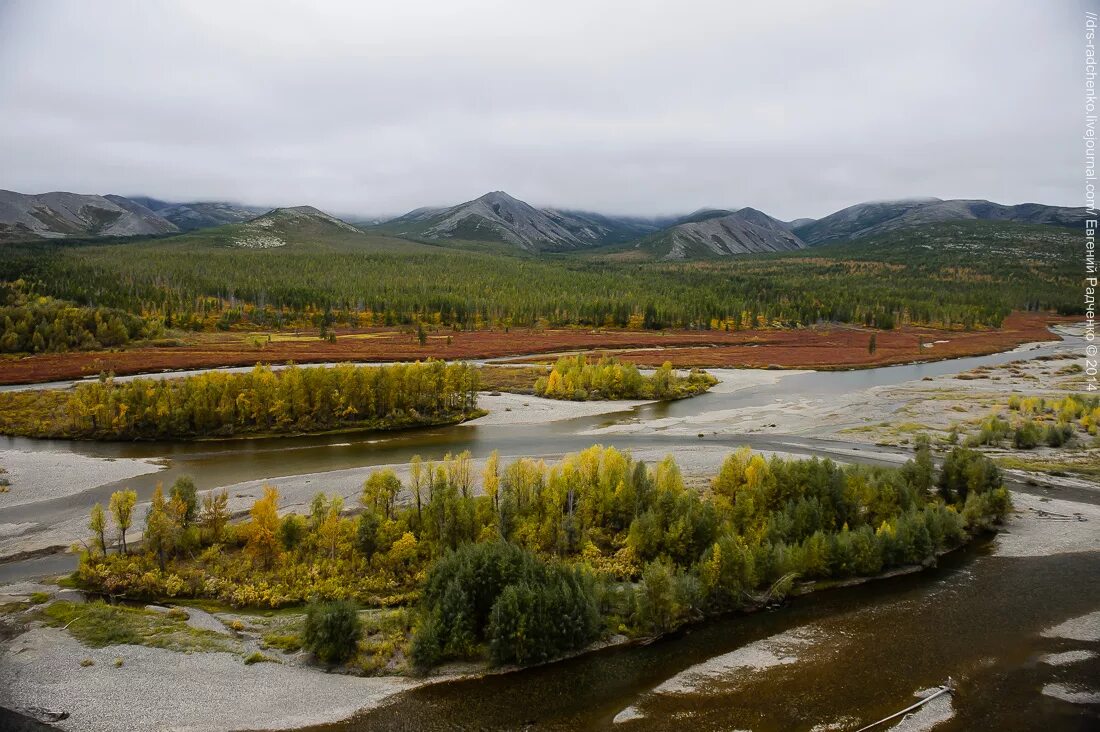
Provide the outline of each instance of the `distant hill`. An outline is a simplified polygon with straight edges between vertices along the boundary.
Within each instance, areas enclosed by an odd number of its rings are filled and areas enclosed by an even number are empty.
[[[991,267],[999,259],[1009,257],[1016,266],[1023,260],[1058,262],[1071,274],[1076,263],[1068,258],[1077,239],[1074,232],[1065,227],[995,220],[981,220],[968,219],[923,224],[897,229],[847,242],[832,243],[825,247],[811,249],[808,254],[815,257],[835,257],[840,259],[871,255],[877,260],[927,266],[928,255],[949,256],[964,266],[967,259],[977,262],[988,261]]]
[[[1026,224],[1041,224],[1073,227],[1083,225],[1084,209],[1033,204],[1007,206],[984,200],[944,200],[933,198],[861,203],[841,210],[821,219],[793,227],[793,232],[809,245],[816,245],[839,241],[847,241],[931,223],[972,220],[999,221]]]
[[[800,218],[787,222],[782,222],[786,228],[793,231],[796,228],[807,226],[816,220],[812,218],[804,217],[805,218]]]
[[[420,208],[384,224],[382,228],[398,235],[437,241],[458,240],[486,242],[505,242],[528,252],[573,250],[585,247],[591,243],[584,221],[569,222],[567,216],[544,212],[501,191],[495,191],[470,201],[448,208]]]
[[[419,208],[374,228],[387,233],[424,240],[439,241],[498,242],[532,253],[547,251],[575,251],[613,243],[627,242],[652,233],[668,225],[674,219],[616,216],[573,210],[536,208],[501,191],[494,191],[478,198],[449,208],[427,207]]]
[[[692,213],[674,218],[663,228],[668,228],[682,224],[695,223],[705,221],[711,219],[729,216],[736,212],[732,209],[723,209],[701,208]]]
[[[182,231],[188,231],[247,221],[265,213],[272,209],[265,207],[245,206],[227,202],[211,201],[210,202],[166,203],[157,209],[150,206],[156,213],[174,224]]]
[[[147,196],[133,195],[126,198],[140,204],[155,212],[176,204]]]
[[[752,208],[744,208],[737,211],[708,210],[697,212],[665,230],[620,249],[648,259],[677,260],[708,258],[758,253],[799,250],[807,247],[800,238],[790,231],[786,224]]]
[[[270,210],[265,207],[245,206],[221,201],[174,203],[146,196],[90,195],[59,192],[32,195],[0,190],[0,241],[43,238],[129,236],[147,236],[189,231],[248,221]]]
[[[370,218],[354,218],[354,225],[309,206],[269,209],[220,201],[172,202],[145,196],[89,195],[59,192],[30,195],[0,189],[0,242],[73,237],[131,237],[218,230],[214,238],[234,246],[270,248],[310,236],[324,238],[338,231],[345,239],[360,231],[445,246],[508,254],[574,253],[644,260],[685,260],[782,251],[856,240],[935,223],[984,221],[1076,227],[1084,225],[1084,209],[1030,203],[1010,206],[983,200],[923,198],[859,203],[820,219],[798,218],[786,223],[752,208],[728,209],[703,208],[682,216],[617,216],[586,211],[535,207],[498,190],[452,207],[423,207],[383,222]]]
[[[440,246],[368,232],[312,206],[298,206],[273,209],[248,221],[194,230],[167,237],[133,241],[138,257],[207,257],[216,249],[218,256],[229,257],[221,261],[248,262],[247,267],[258,267],[263,260],[243,254],[251,249],[296,255],[299,268],[312,257],[318,262],[336,254],[370,255],[375,254],[418,254],[431,256],[439,254]],[[230,250],[240,250],[244,259],[235,258]]]
[[[671,224],[675,219],[667,217],[641,217],[615,216],[575,210],[543,209],[544,213],[570,231],[587,246],[591,246],[630,241],[660,230]]]
[[[687,260],[795,250],[822,244],[854,240],[933,223],[961,221],[995,221],[1077,227],[1083,223],[1085,209],[1029,204],[1008,206],[982,200],[949,200],[926,198],[859,203],[820,219],[798,218],[786,223],[749,207],[736,210],[704,208],[680,217],[619,217],[582,211],[536,208],[499,190],[454,207],[423,207],[369,229],[411,239],[461,244],[469,242],[496,243],[498,252],[516,249],[529,253],[554,252],[578,252],[634,259]]]
[[[104,236],[142,236],[166,234],[180,231],[177,226],[140,203],[124,197],[113,195],[104,196],[58,192],[30,195],[0,189],[0,241],[8,241],[49,238]]]
[[[282,247],[293,241],[310,239],[323,241],[335,235],[351,235],[364,236],[363,232],[355,227],[312,206],[300,206],[275,209],[242,224],[231,225],[202,232],[206,236],[224,235],[224,243],[229,246],[244,248],[263,249]]]

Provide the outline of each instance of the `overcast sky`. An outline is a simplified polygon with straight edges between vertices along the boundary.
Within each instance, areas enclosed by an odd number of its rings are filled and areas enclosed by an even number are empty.
[[[1070,1],[775,2],[442,0],[257,2],[0,0],[0,189],[150,195],[174,201],[225,199],[260,205],[312,204],[337,213],[387,214],[425,205],[454,204],[498,188],[534,204],[634,214],[680,213],[704,206],[753,206],[781,218],[820,216],[858,201],[916,196],[965,197],[1080,205],[1083,4]]]

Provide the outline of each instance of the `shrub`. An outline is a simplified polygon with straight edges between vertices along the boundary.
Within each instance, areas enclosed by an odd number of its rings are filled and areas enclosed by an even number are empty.
[[[984,493],[971,493],[967,498],[962,513],[962,517],[967,529],[971,531],[990,530],[996,525],[1001,523],[1012,507],[1010,496],[1005,488],[1001,487]]]
[[[270,662],[278,663],[277,659],[272,658],[257,651],[248,655],[244,660],[245,665],[252,665],[257,663]]]
[[[304,518],[297,514],[288,514],[282,520],[279,528],[280,540],[284,548],[289,551],[294,549],[299,545],[307,530]]]
[[[378,533],[380,525],[380,520],[376,514],[369,510],[360,515],[357,526],[356,540],[357,546],[361,553],[369,560],[378,549]]]
[[[323,662],[330,663],[342,662],[351,656],[356,649],[361,633],[361,625],[356,607],[351,602],[337,601],[329,603],[315,603],[310,605],[306,617],[304,635],[304,646]]]
[[[972,447],[983,445],[997,446],[1012,433],[1011,424],[995,415],[991,415],[981,422],[979,432],[967,438],[966,442],[967,446]]]
[[[419,669],[427,669],[435,665],[442,659],[444,634],[439,618],[438,613],[424,613],[414,629],[410,652],[410,658],[414,666]]]
[[[1063,446],[1073,438],[1074,430],[1071,425],[1065,423],[1049,424],[1042,439],[1048,446],[1057,448]]]
[[[421,617],[414,633],[412,656],[415,664],[422,668],[448,657],[464,657],[474,654],[480,645],[487,642],[495,663],[529,663],[547,660],[567,651],[584,646],[598,635],[600,621],[594,582],[586,571],[540,560],[532,553],[506,541],[465,545],[440,559],[432,569],[422,595]]]
[[[1027,421],[1017,426],[1014,432],[1013,440],[1013,444],[1016,449],[1033,449],[1039,445],[1042,434],[1040,428],[1035,422]]]
[[[964,505],[970,492],[984,492],[1001,487],[1002,483],[1000,472],[992,460],[977,452],[966,448],[955,447],[946,456],[938,482],[938,489],[944,501],[951,504]]]
[[[548,376],[537,379],[534,386],[536,394],[543,397],[579,401],[592,399],[675,398],[690,396],[706,391],[717,382],[717,378],[694,368],[686,378],[676,374],[668,362],[649,376],[643,376],[633,364],[619,362],[615,357],[605,357],[592,364],[584,355],[562,357],[556,362]]]
[[[599,614],[591,582],[587,575],[554,564],[540,581],[507,585],[494,603],[490,616],[488,633],[492,660],[498,664],[509,663],[526,664],[548,660],[566,651],[582,647],[594,639],[599,625]]]
[[[672,630],[682,622],[685,609],[677,575],[674,567],[667,562],[657,561],[647,565],[643,571],[641,585],[636,596],[635,623],[642,630],[653,633],[662,633]]]
[[[179,501],[183,508],[183,522],[185,526],[194,522],[197,517],[199,504],[195,483],[190,476],[182,475],[174,482],[170,490],[170,499]]]

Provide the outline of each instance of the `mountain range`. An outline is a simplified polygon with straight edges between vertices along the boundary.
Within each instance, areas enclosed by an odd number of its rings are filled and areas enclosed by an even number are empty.
[[[538,209],[501,191],[493,191],[473,200],[448,208],[420,208],[373,228],[381,232],[425,240],[442,241],[454,240],[508,243],[528,252],[577,250],[631,240],[662,229],[660,220],[607,216],[593,213],[551,209]]]
[[[821,219],[793,226],[793,230],[806,244],[814,245],[855,239],[924,224],[968,220],[1004,221],[1028,224],[1045,224],[1071,227],[1084,225],[1085,209],[1052,206],[1030,203],[1008,206],[982,200],[924,198],[863,203],[843,209]]]
[[[189,231],[228,224],[245,222],[269,211],[271,207],[245,206],[221,201],[179,203],[171,203],[152,198],[136,196],[130,199],[143,205],[176,226],[180,231]]]
[[[30,195],[0,190],[0,242],[43,238],[156,236],[224,227],[226,244],[249,248],[273,248],[305,236],[339,232],[381,234],[445,246],[493,246],[527,253],[584,252],[660,260],[700,259],[793,250],[865,237],[932,223],[975,220],[1066,226],[1083,226],[1085,209],[1029,204],[1008,206],[982,200],[914,199],[860,203],[819,219],[779,220],[753,208],[703,209],[688,215],[650,218],[605,215],[591,212],[534,207],[499,190],[451,207],[424,207],[379,224],[364,220],[355,226],[310,206],[270,209],[216,201],[175,203],[142,196],[88,195],[60,192]]]
[[[7,240],[93,236],[131,236],[168,234],[180,231],[179,227],[140,203],[120,196],[85,195],[62,192],[28,195],[0,189],[0,241]]]
[[[789,225],[752,208],[743,208],[737,211],[711,210],[699,212],[680,221],[660,232],[635,243],[633,249],[647,252],[654,257],[666,260],[681,260],[802,249],[807,245],[792,232]]]

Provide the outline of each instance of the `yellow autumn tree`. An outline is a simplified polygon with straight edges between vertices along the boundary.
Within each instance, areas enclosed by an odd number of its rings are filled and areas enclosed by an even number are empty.
[[[265,484],[263,497],[257,500],[250,509],[251,521],[247,543],[245,550],[254,562],[268,569],[276,562],[280,552],[280,547],[278,535],[279,521],[277,511],[279,494],[277,488]]]
[[[545,392],[546,396],[558,396],[565,393],[564,379],[559,371],[555,370],[551,372],[547,382]]]
[[[489,497],[493,510],[495,516],[499,510],[499,494],[500,482],[499,459],[499,450],[494,450],[487,459],[482,473],[484,494]]]
[[[136,504],[137,498],[136,492],[132,490],[124,490],[112,493],[109,502],[109,509],[118,530],[123,554],[128,554],[128,548],[126,540],[126,533],[132,524],[133,510]]]

